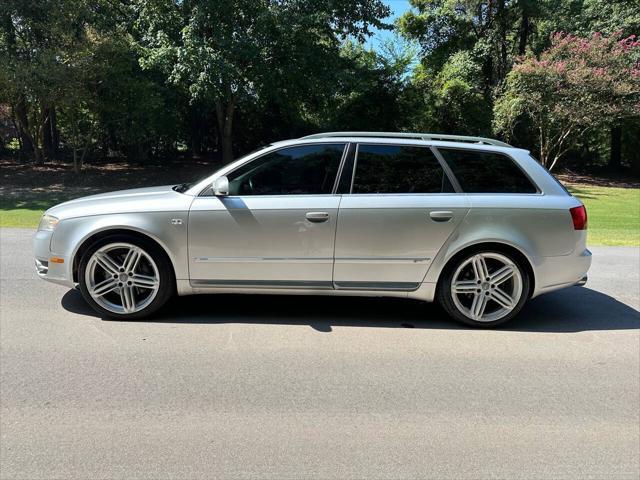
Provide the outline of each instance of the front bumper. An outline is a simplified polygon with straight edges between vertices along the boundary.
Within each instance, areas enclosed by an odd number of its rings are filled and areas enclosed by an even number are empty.
[[[72,288],[76,285],[73,281],[70,264],[71,260],[63,256],[51,251],[51,240],[54,232],[45,230],[41,230],[36,232],[33,238],[33,245],[34,251],[36,272],[40,278],[55,283],[67,286]]]

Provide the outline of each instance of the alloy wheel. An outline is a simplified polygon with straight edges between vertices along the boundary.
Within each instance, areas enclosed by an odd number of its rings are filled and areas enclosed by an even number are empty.
[[[452,299],[457,309],[469,319],[479,322],[494,322],[508,315],[518,304],[523,293],[523,278],[519,268],[514,262],[504,255],[493,252],[482,252],[474,255],[462,262],[456,270],[452,278],[450,288]]]
[[[160,277],[158,268],[152,257],[144,250],[138,246],[128,243],[111,243],[101,247],[93,253],[88,262],[85,271],[85,283],[92,299],[100,306],[111,312],[119,314],[127,314],[139,312],[149,305],[154,299],[158,293],[160,285]]]

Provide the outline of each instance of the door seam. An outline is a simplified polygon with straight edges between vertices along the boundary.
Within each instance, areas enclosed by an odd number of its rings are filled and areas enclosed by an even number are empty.
[[[333,243],[332,262],[332,270],[331,279],[332,287],[334,290],[337,288],[334,280],[335,278],[336,251],[337,233],[338,229],[338,225],[340,218],[340,212],[341,204],[343,197],[342,193],[340,197],[337,210],[335,226]]]

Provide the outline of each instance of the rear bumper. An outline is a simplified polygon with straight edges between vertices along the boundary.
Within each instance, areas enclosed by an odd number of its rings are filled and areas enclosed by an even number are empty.
[[[584,276],[580,281],[575,284],[575,286],[583,286],[587,283],[588,279],[588,276]]]
[[[581,286],[585,284],[587,280],[587,273],[591,265],[592,255],[588,248],[580,252],[575,252],[571,255],[550,257],[540,257],[536,258],[534,267],[535,271],[536,285],[532,296],[534,297],[541,294],[576,285]]]

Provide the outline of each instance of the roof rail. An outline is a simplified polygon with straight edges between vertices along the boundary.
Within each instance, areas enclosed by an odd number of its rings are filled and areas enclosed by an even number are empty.
[[[409,138],[425,140],[435,140],[474,143],[485,144],[503,147],[512,147],[509,144],[493,139],[483,137],[425,133],[407,133],[385,132],[350,132],[345,131],[341,132],[327,132],[300,137],[304,139],[336,137],[367,137],[390,138]]]

